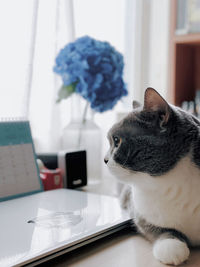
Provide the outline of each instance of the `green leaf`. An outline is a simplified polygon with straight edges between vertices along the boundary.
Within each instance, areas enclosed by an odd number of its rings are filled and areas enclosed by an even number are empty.
[[[77,82],[73,83],[67,86],[63,85],[60,89],[58,93],[58,100],[57,98],[56,103],[58,103],[63,99],[65,99],[72,95],[75,91],[75,90],[77,83],[75,83]]]

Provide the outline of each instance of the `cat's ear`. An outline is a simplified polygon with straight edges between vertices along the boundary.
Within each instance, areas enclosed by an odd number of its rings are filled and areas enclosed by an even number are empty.
[[[133,109],[135,109],[141,107],[141,104],[137,101],[133,100],[132,105]]]
[[[144,99],[144,105],[143,109],[146,111],[152,112],[153,111],[158,111],[161,115],[161,119],[162,123],[161,124],[165,123],[169,120],[170,112],[170,107],[169,105],[161,95],[154,89],[149,87],[149,88],[146,89]]]

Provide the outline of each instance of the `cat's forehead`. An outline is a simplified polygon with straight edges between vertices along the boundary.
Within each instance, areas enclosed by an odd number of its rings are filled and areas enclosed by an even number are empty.
[[[133,135],[134,134],[140,134],[144,133],[144,128],[143,130],[140,126],[138,119],[137,113],[133,112],[131,112],[124,118],[119,122],[113,125],[113,126],[108,133],[108,136],[109,138],[115,135],[123,136],[129,134]]]

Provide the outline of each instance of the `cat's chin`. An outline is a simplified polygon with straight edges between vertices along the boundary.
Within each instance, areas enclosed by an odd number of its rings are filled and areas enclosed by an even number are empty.
[[[117,163],[111,158],[108,162],[107,165],[110,172],[117,180],[121,182],[126,184],[133,185],[134,183],[134,177],[137,177],[137,172],[132,171],[121,166]]]

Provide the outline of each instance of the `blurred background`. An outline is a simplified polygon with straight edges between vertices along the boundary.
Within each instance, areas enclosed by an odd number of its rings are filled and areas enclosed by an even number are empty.
[[[71,121],[71,99],[64,100],[60,104],[56,104],[58,90],[61,84],[61,79],[53,71],[56,55],[61,48],[79,37],[87,35],[102,41],[107,41],[123,54],[125,63],[124,72],[124,79],[127,85],[128,93],[111,111],[96,114],[94,119],[102,134],[102,163],[104,154],[108,146],[106,135],[107,131],[118,118],[132,109],[132,99],[143,102],[143,95],[146,87],[153,87],[171,103],[181,106],[198,116],[200,80],[200,0],[182,0],[178,1],[162,0],[28,0],[1,0],[0,5],[0,30],[1,34],[0,51],[0,118],[25,117],[30,120],[33,137],[37,152],[54,152],[62,149],[60,142],[63,128]]]

